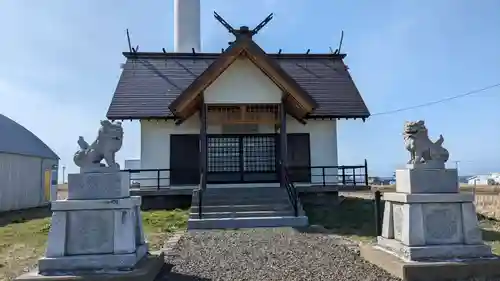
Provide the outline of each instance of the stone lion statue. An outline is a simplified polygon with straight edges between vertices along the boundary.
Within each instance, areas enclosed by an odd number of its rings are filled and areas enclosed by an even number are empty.
[[[404,132],[403,132],[406,149],[410,152],[410,159],[407,164],[416,164],[432,162],[442,164],[444,167],[444,163],[448,161],[449,157],[449,152],[444,148],[442,146],[444,139],[442,134],[436,142],[432,142],[429,138],[427,129],[423,120],[418,121],[406,121],[404,125]]]
[[[90,145],[86,142],[82,136],[79,137],[78,142],[80,149],[74,155],[74,163],[81,168],[104,167],[106,166],[100,162],[104,159],[108,167],[112,168],[119,169],[119,165],[115,160],[115,153],[121,149],[123,141],[123,130],[121,122],[113,122],[106,120],[100,121],[101,127],[99,128],[96,140]]]

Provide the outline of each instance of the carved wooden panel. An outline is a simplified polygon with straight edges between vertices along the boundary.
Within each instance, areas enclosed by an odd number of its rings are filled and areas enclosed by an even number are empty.
[[[279,123],[279,116],[280,104],[251,104],[249,105],[211,105],[207,107],[207,122],[211,124],[240,124],[244,123],[253,124],[275,124]]]

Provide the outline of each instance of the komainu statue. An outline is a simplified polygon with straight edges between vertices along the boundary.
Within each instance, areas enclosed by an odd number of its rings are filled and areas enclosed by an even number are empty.
[[[123,141],[123,130],[121,122],[113,122],[106,120],[100,121],[101,127],[99,128],[96,140],[90,145],[86,142],[82,136],[79,137],[78,142],[80,149],[75,154],[73,159],[75,164],[82,169],[88,168],[105,167],[105,165],[100,162],[104,159],[108,167],[120,170],[119,164],[115,160],[115,153],[121,149]]]
[[[444,163],[448,161],[449,157],[449,152],[444,148],[442,146],[444,139],[442,134],[436,142],[432,142],[429,138],[427,129],[423,120],[417,121],[406,121],[404,127],[404,134],[405,147],[410,153],[410,159],[407,164],[433,163],[438,165],[444,167]]]

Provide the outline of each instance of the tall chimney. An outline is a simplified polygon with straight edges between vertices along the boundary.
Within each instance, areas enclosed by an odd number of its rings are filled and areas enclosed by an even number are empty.
[[[174,51],[184,53],[192,52],[193,47],[196,52],[201,52],[200,13],[200,0],[174,0]]]

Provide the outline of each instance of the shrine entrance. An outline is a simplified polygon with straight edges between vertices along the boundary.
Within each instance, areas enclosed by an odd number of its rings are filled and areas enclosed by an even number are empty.
[[[278,169],[277,170],[278,159],[277,154],[278,150],[278,135],[274,134],[231,135],[224,134],[220,135],[207,135],[207,183],[240,183],[279,182]]]

